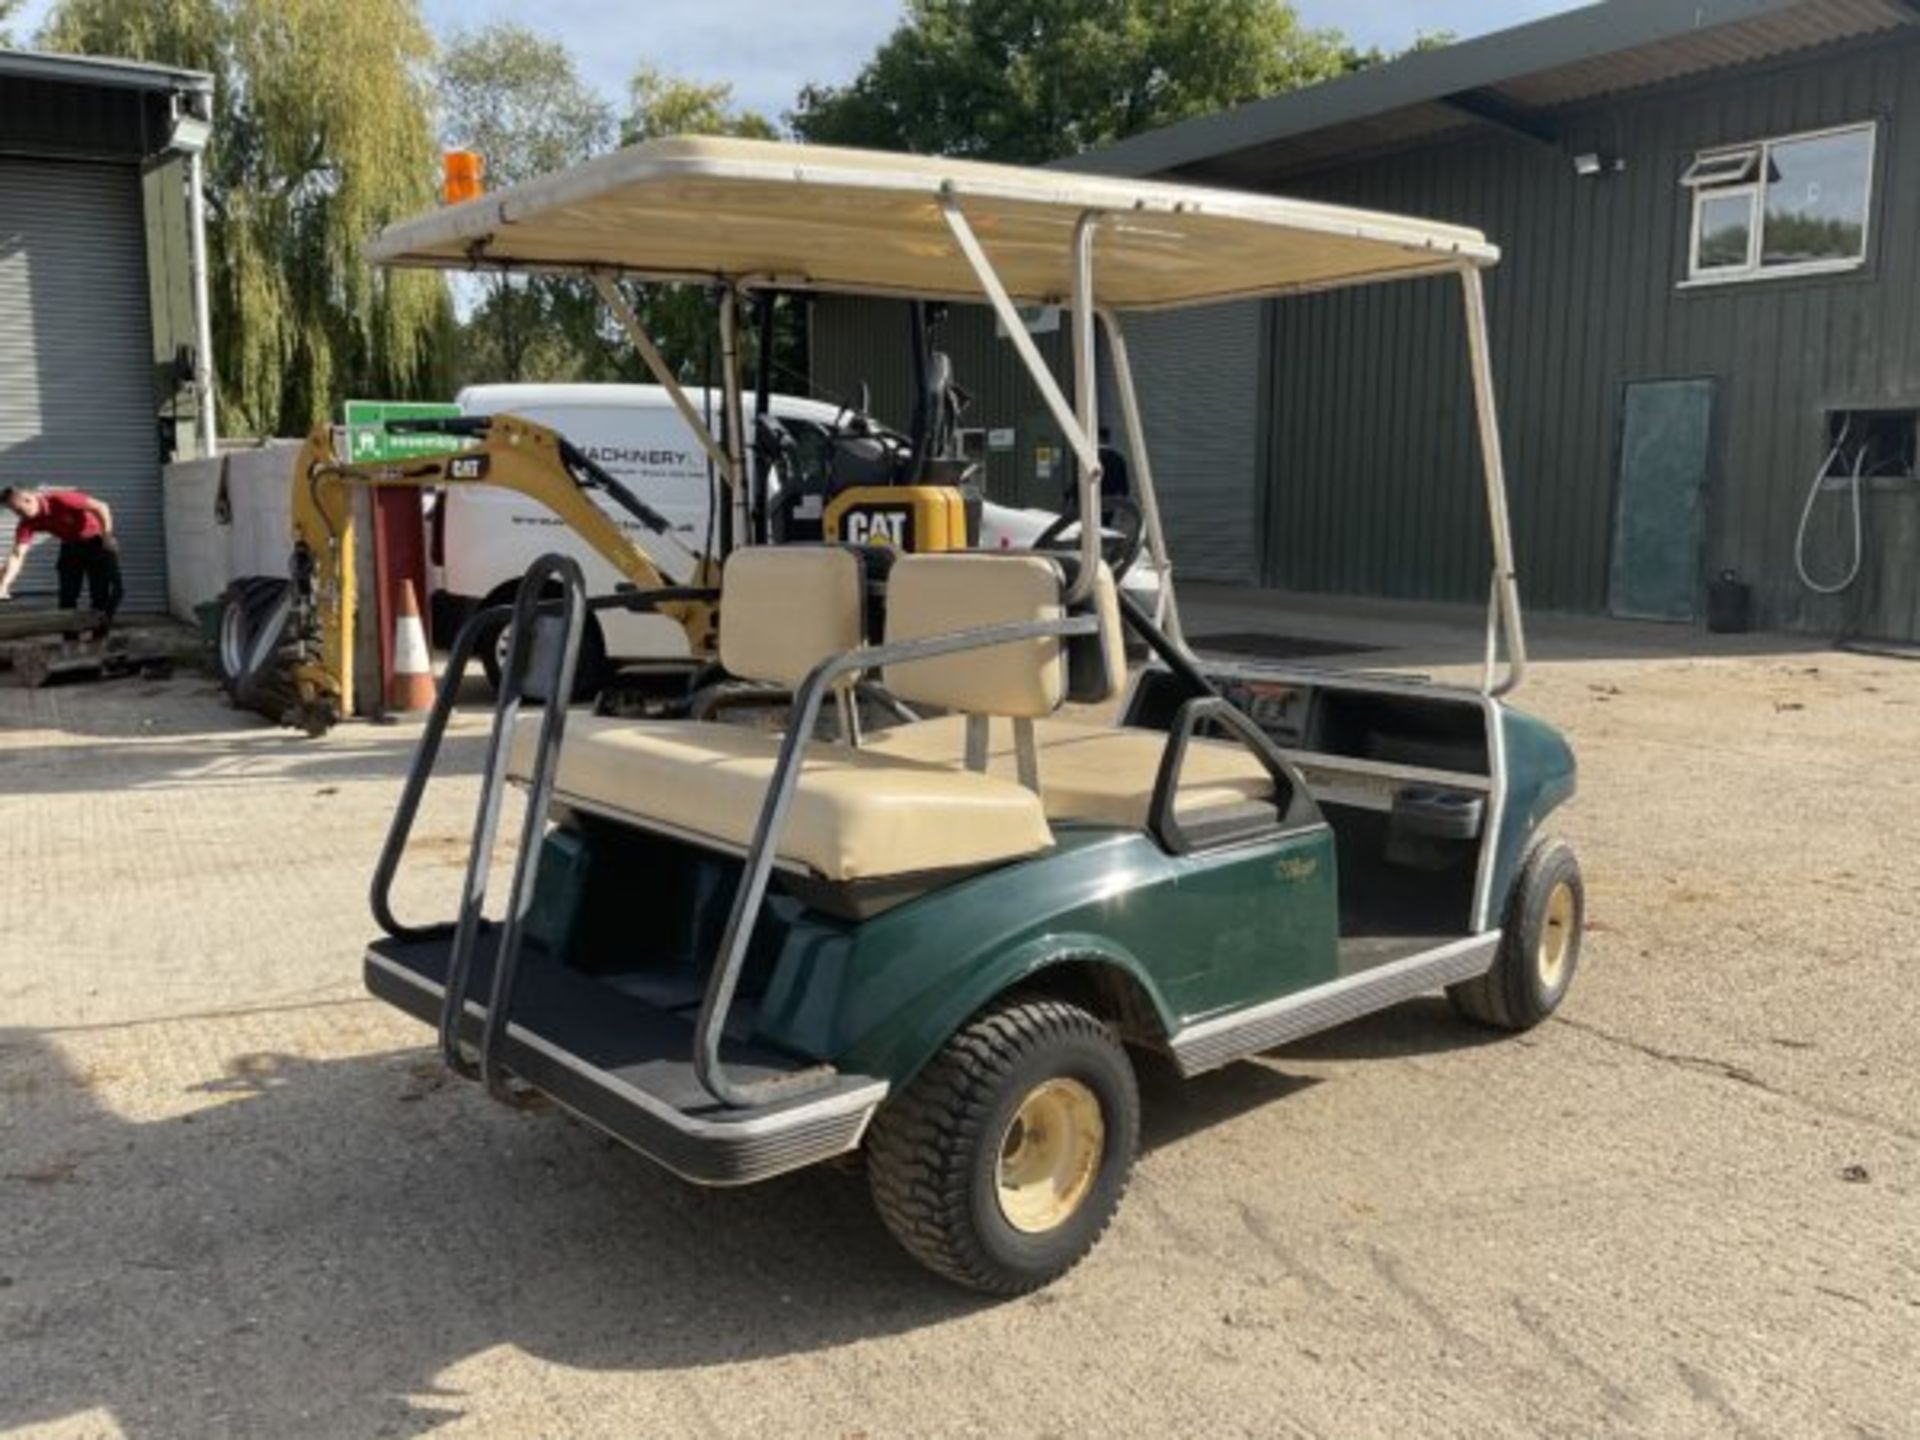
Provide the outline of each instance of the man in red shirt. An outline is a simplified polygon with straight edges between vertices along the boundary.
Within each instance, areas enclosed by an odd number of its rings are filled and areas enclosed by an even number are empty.
[[[52,535],[61,542],[57,565],[60,608],[75,609],[84,578],[92,608],[111,618],[121,600],[122,585],[111,509],[103,502],[77,490],[40,490],[28,487],[0,488],[0,501],[17,517],[13,548],[0,569],[0,600],[11,599],[11,588],[24,563],[29,547],[42,534]]]

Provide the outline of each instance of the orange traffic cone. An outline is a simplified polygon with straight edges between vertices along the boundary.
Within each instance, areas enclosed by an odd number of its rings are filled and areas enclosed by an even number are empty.
[[[401,582],[392,646],[392,672],[388,679],[386,701],[389,712],[417,712],[431,709],[435,695],[429,647],[412,580]]]

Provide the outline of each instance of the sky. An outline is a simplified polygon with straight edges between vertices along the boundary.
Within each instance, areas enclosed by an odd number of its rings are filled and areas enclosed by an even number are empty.
[[[790,107],[801,85],[808,82],[836,83],[848,79],[891,30],[901,11],[901,0],[706,0],[697,6],[674,0],[422,0],[429,22],[442,34],[506,18],[565,41],[588,79],[615,101],[623,96],[626,78],[643,58],[670,72],[704,80],[730,80],[740,103],[777,118]],[[1295,0],[1297,10],[1310,25],[1340,27],[1358,46],[1404,47],[1419,32],[1452,31],[1464,38],[1575,7],[1575,0]],[[31,35],[55,0],[29,0],[15,22],[16,32]]]

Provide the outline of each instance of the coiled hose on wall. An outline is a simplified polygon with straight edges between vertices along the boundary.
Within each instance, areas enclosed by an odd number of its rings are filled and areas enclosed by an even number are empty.
[[[1859,575],[1864,561],[1864,526],[1863,479],[1869,448],[1864,442],[1856,452],[1849,476],[1852,535],[1852,557],[1843,577],[1836,582],[1824,583],[1813,578],[1807,563],[1806,551],[1810,525],[1819,496],[1834,463],[1843,453],[1852,428],[1850,418],[1819,468],[1808,491],[1796,534],[1794,558],[1798,577],[1809,590],[1824,596],[1838,595],[1852,587]]]

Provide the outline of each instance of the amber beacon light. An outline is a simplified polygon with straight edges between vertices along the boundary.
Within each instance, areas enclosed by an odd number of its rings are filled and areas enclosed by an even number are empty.
[[[443,155],[443,187],[445,204],[455,204],[481,196],[485,189],[484,180],[485,164],[484,157],[477,152],[468,150],[451,150]]]

